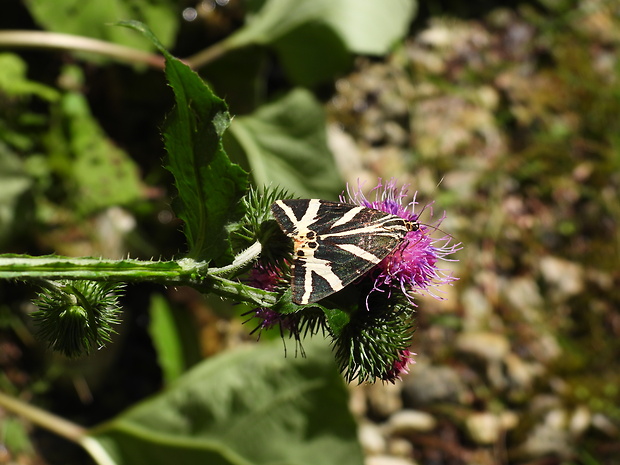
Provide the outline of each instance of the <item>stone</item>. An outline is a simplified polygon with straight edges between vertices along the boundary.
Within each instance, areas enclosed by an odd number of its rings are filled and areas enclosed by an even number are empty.
[[[408,435],[414,433],[429,432],[436,428],[437,423],[436,419],[430,414],[422,411],[409,409],[400,411],[392,415],[387,422],[385,427],[389,434],[396,435]]]
[[[473,355],[487,362],[494,362],[503,360],[510,351],[510,344],[507,338],[503,335],[487,332],[478,331],[476,332],[468,332],[459,334],[455,343],[456,349],[463,353]]]
[[[467,388],[458,373],[450,367],[446,366],[431,366],[418,363],[415,368],[403,381],[403,404],[407,408],[423,407],[433,403],[442,402],[460,403],[467,393]]]
[[[358,433],[358,438],[363,449],[366,454],[373,455],[385,453],[386,449],[386,441],[379,427],[373,423],[369,422],[364,422],[359,426]]]
[[[465,425],[468,435],[475,443],[483,445],[490,445],[496,443],[500,438],[503,430],[500,418],[495,414],[488,412],[475,412],[466,418]]]

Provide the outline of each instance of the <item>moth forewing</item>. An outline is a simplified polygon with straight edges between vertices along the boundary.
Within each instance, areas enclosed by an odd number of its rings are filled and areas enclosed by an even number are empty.
[[[299,304],[314,303],[340,290],[368,271],[390,253],[402,242],[408,231],[416,230],[417,223],[409,222],[395,215],[356,205],[324,201],[317,199],[297,199],[293,200],[278,200],[272,206],[272,213],[284,233],[294,240],[294,252],[291,282],[293,301]]]

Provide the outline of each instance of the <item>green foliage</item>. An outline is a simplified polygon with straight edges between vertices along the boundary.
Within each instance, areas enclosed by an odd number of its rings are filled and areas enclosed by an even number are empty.
[[[229,235],[250,207],[241,201],[248,186],[248,176],[239,165],[248,168],[256,185],[280,186],[299,196],[333,198],[343,187],[326,141],[324,109],[309,90],[297,87],[329,83],[351,65],[353,53],[383,54],[405,34],[415,9],[414,1],[309,1],[271,0],[249,3],[244,25],[208,50],[210,59],[198,63],[202,76],[171,55],[145,26],[125,22],[148,38],[109,24],[134,18],[145,21],[167,47],[172,47],[179,24],[176,3],[169,1],[92,1],[86,5],[70,0],[55,2],[31,0],[24,3],[36,22],[49,31],[83,35],[111,42],[138,49],[158,49],[166,57],[166,76],[176,103],[163,128],[167,164],[177,190],[174,211],[183,222],[189,258],[172,261],[74,259],[58,256],[2,256],[3,277],[68,279],[41,296],[39,320],[52,343],[71,356],[98,347],[107,340],[116,313],[104,313],[116,303],[111,282],[133,280],[190,285],[243,301],[274,305],[276,295],[256,288],[252,295],[237,277]],[[228,354],[206,361],[184,376],[183,372],[195,362],[197,340],[185,321],[159,297],[152,299],[150,333],[168,390],[90,431],[88,440],[82,443],[100,463],[188,463],[361,463],[353,422],[346,405],[346,391],[326,349],[308,350],[308,359],[286,360],[279,345]],[[99,216],[114,206],[124,206],[136,220],[156,215],[165,198],[165,176],[149,169],[145,154],[132,158],[143,134],[137,130],[130,141],[121,139],[126,124],[143,119],[155,126],[161,123],[160,113],[148,113],[163,96],[149,92],[157,75],[142,74],[145,84],[131,99],[130,70],[120,71],[109,64],[92,72],[91,63],[101,63],[91,55],[79,55],[87,64],[49,53],[50,62],[27,63],[13,55],[0,56],[0,183],[0,242],[15,239],[18,224],[33,216],[27,237],[52,249],[81,240],[88,242],[85,228],[99,229]],[[274,233],[266,198],[253,204],[259,211],[248,228],[236,230],[260,238]],[[300,330],[313,334],[324,328],[318,306],[313,317],[300,323]],[[146,225],[143,240],[156,251],[165,246]],[[274,307],[292,316],[297,310],[286,293]],[[273,87],[265,71],[275,66],[284,73],[284,80]],[[226,104],[216,93],[234,101],[237,115],[232,122]],[[70,233],[48,243],[48,232],[64,228]],[[331,313],[331,322],[342,327],[348,315]],[[186,245],[174,243],[169,248],[183,255]],[[104,256],[95,246],[82,255]],[[20,250],[25,248],[23,239],[8,246]],[[100,289],[95,303],[85,294]],[[212,78],[214,93],[201,77]],[[233,154],[238,165],[229,160],[224,147]],[[206,271],[205,261],[221,268]],[[117,112],[115,117],[104,116],[111,107]],[[68,338],[73,345],[56,344]],[[144,206],[146,194],[153,205]],[[119,257],[129,252],[119,247]],[[83,278],[104,282],[74,281]]]
[[[126,205],[138,200],[141,196],[142,185],[136,164],[126,152],[117,147],[107,136],[91,113],[87,99],[79,89],[71,89],[62,95],[57,108],[58,116],[53,119],[46,141],[52,169],[63,177],[71,201],[80,213],[89,214],[112,205]],[[83,79],[80,68],[72,66],[65,68],[60,78],[71,82],[78,88]]]
[[[4,144],[0,142],[0,166],[2,166],[0,173],[0,185],[2,185],[2,189],[0,189],[0,246],[8,242],[13,237],[25,230],[29,220],[28,215],[23,214],[27,210],[24,204],[28,203],[28,192],[32,185],[32,180],[25,170],[22,161]],[[20,215],[16,214],[19,212],[23,213]]]
[[[35,96],[51,102],[57,100],[59,96],[58,92],[52,88],[35,81],[27,79],[27,66],[25,62],[16,55],[9,53],[2,53],[0,56],[0,91],[9,98],[22,97],[28,98]]]
[[[176,311],[166,299],[160,294],[154,294],[151,299],[150,310],[149,334],[156,350],[159,365],[161,369],[165,384],[169,384],[176,380],[191,366],[199,360],[199,350],[196,343],[196,329],[193,321],[187,312]]]
[[[118,417],[90,431],[87,436],[101,447],[90,442],[89,449],[101,464],[104,453],[115,465],[148,463],[154,465],[174,463],[180,465],[200,463],[219,464],[264,464],[281,463],[337,465],[362,463],[361,451],[357,443],[353,419],[346,406],[346,390],[333,364],[329,362],[330,352],[326,345],[309,344],[307,358],[287,359],[282,357],[280,344],[276,343],[232,351],[205,361],[187,373],[166,391],[140,403]]]
[[[0,423],[0,437],[3,445],[6,449],[11,451],[14,456],[18,456],[22,454],[32,453],[34,448],[30,439],[28,436],[27,428],[20,420],[6,416]]]
[[[333,198],[342,188],[338,182],[339,178],[335,164],[327,146],[325,131],[325,118],[322,108],[308,91],[297,89],[270,104],[262,106],[254,114],[235,118],[231,124],[230,133],[234,140],[227,144],[232,157],[240,158],[242,152],[247,158],[250,171],[257,185],[268,185],[273,179],[278,180],[279,186],[300,197],[312,197]]]
[[[77,0],[60,0],[52,2],[44,0],[27,0],[27,5],[36,22],[43,26],[46,30],[90,37],[105,40],[139,49],[154,49],[154,44],[142,39],[138,36],[120,28],[110,27],[113,23],[131,18],[149,24],[155,33],[164,44],[169,47],[173,43],[178,27],[178,14],[176,2],[172,0],[136,0],[131,2],[123,0],[95,0],[84,2]]]
[[[127,26],[140,30],[153,40],[166,57],[166,75],[175,95],[176,105],[168,117],[164,131],[164,140],[168,156],[166,167],[174,176],[178,194],[175,209],[178,216],[184,220],[189,249],[188,257],[206,261],[230,258],[231,248],[225,227],[234,217],[238,203],[247,188],[247,174],[237,165],[231,163],[223,148],[221,138],[231,122],[225,102],[216,96],[198,75],[186,65],[170,55],[144,26],[133,22],[127,22]]]
[[[296,0],[254,0],[248,3],[253,11],[246,26],[231,36],[226,42],[239,46],[253,43],[268,44],[278,40],[297,28],[315,23],[328,25],[340,36],[347,49],[353,52],[363,54],[382,54],[387,52],[395,42],[405,35],[415,11],[416,3],[411,0],[386,0],[382,2],[346,0],[317,0],[310,2],[300,2]]]

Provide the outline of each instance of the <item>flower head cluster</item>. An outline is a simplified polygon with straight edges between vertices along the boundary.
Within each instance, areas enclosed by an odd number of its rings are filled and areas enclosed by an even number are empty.
[[[275,328],[279,328],[282,335],[286,332],[295,340],[302,353],[301,338],[307,334],[315,334],[324,327],[320,312],[299,312],[283,313],[270,308],[260,307],[246,313],[250,318],[245,322],[254,321],[258,324],[250,333],[258,332],[259,336],[263,330],[269,330]],[[265,263],[258,261],[251,269],[248,279],[249,285],[268,291],[276,291],[283,287],[283,274],[287,274],[284,269],[288,268],[287,262],[281,262],[279,266],[270,262]]]
[[[281,331],[288,331],[298,343],[302,335],[318,332],[318,328],[327,327],[334,344],[335,357],[345,378],[349,381],[356,379],[360,382],[378,379],[393,383],[407,372],[415,354],[409,350],[413,331],[411,305],[415,306],[414,297],[419,294],[425,294],[438,298],[437,287],[455,280],[448,271],[437,266],[441,260],[450,260],[449,256],[460,248],[460,244],[451,244],[452,237],[447,234],[437,239],[431,236],[437,231],[443,216],[433,225],[421,223],[414,209],[417,204],[415,198],[409,202],[407,187],[397,188],[396,181],[392,179],[384,184],[380,182],[373,190],[375,200],[369,200],[363,193],[360,185],[339,198],[341,202],[365,207],[398,216],[413,225],[396,248],[368,272],[340,291],[314,304],[288,307],[283,311],[279,308],[258,308],[251,312],[253,319],[258,320],[258,326],[254,331],[279,327]],[[249,274],[250,285],[266,290],[277,291],[285,288],[290,269],[287,260],[275,260],[269,264],[257,262]],[[317,265],[312,272],[320,275],[321,267]],[[324,249],[326,258],[330,249]]]
[[[281,284],[282,280],[281,271],[274,264],[257,261],[251,270],[248,279],[248,283],[253,287],[269,291],[275,291]],[[269,308],[258,308],[246,313],[258,321],[258,325],[251,333],[258,331],[260,337],[260,331],[270,329],[279,326],[284,330],[295,330],[295,324],[287,315],[283,315]]]
[[[408,232],[403,241],[396,249],[371,270],[369,277],[373,280],[372,291],[387,292],[389,296],[394,291],[400,291],[414,305],[413,298],[414,294],[427,294],[440,299],[435,290],[438,286],[451,283],[456,279],[447,271],[437,267],[438,260],[448,260],[449,255],[460,249],[460,244],[450,244],[452,237],[445,235],[437,240],[431,236],[438,228],[444,217],[442,217],[433,225],[420,224],[419,228]],[[411,222],[419,223],[419,215],[414,212],[414,208],[417,203],[414,196],[413,200],[403,205],[408,193],[406,186],[398,189],[395,180],[391,179],[385,185],[380,182],[373,190],[376,194],[374,201],[368,200],[359,186],[355,191],[348,190],[348,198],[342,195],[340,200],[392,214]]]
[[[383,375],[381,376],[381,380],[395,384],[396,379],[401,380],[401,375],[409,373],[409,365],[417,363],[413,358],[416,354],[411,352],[407,348],[399,353],[399,358],[393,363],[392,367],[387,368]]]

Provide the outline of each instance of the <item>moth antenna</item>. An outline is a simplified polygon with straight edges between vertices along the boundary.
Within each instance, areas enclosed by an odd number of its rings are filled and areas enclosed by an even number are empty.
[[[428,208],[430,212],[430,216],[432,217],[434,212],[433,207],[434,202],[429,202],[424,205],[420,211],[416,215],[416,220],[420,226],[425,226],[432,229],[434,231],[439,231],[449,237],[453,239],[455,237],[438,227],[438,225],[446,218],[445,212],[439,220],[438,219],[437,225],[432,225],[419,221],[422,215],[426,210]],[[409,205],[413,207],[417,204],[416,197],[417,199],[417,190],[414,194],[413,198]],[[434,191],[437,189],[444,180],[444,176],[443,175],[432,191]]]

